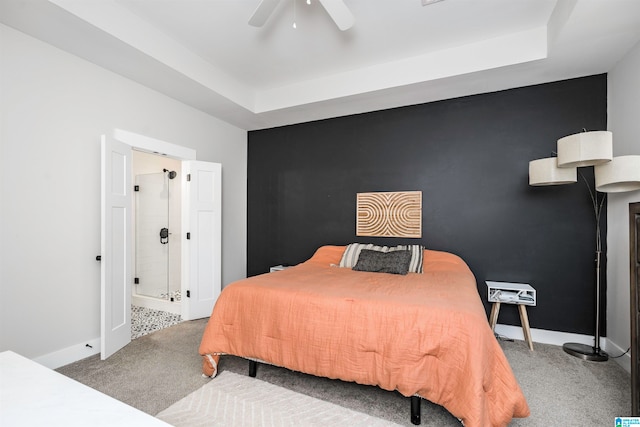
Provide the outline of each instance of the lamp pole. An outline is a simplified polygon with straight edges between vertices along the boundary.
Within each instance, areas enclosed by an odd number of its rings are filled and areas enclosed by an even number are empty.
[[[601,257],[602,253],[601,246],[601,234],[600,221],[602,208],[606,199],[606,194],[605,192],[599,200],[598,192],[592,189],[582,172],[579,172],[589,192],[593,207],[596,221],[596,279],[595,336],[594,346],[590,346],[577,343],[564,343],[563,350],[567,353],[584,360],[593,361],[604,361],[608,360],[608,355],[600,347],[600,299],[601,277]]]

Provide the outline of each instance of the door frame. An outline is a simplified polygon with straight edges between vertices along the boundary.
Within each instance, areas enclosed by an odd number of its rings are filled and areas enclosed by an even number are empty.
[[[637,236],[637,218],[640,213],[640,202],[634,202],[629,204],[629,241],[630,249],[629,253],[630,261],[630,313],[631,363],[631,382],[632,416],[640,416],[640,379],[639,364],[640,354],[638,354],[638,328],[640,328],[638,317],[640,298],[638,294],[640,286],[639,280],[639,275],[637,271],[639,258]]]
[[[190,270],[191,258],[198,256],[198,251],[191,247],[187,252],[185,243],[190,233],[185,233],[191,225],[190,202],[195,196],[190,192],[190,187],[198,186],[199,177],[189,183],[188,175],[192,167],[198,177],[201,172],[213,176],[213,180],[204,179],[203,183],[209,183],[204,187],[212,190],[212,194],[206,197],[202,193],[202,200],[214,203],[213,210],[208,204],[204,210],[200,209],[197,211],[206,213],[214,220],[206,221],[203,233],[197,233],[199,238],[206,235],[213,237],[216,244],[209,248],[211,253],[219,260],[213,266],[219,273],[221,265],[221,163],[197,162],[195,150],[124,130],[120,129],[114,129],[112,138],[115,142],[128,146],[130,150],[135,150],[172,158],[182,162],[181,228],[183,245],[181,245],[181,292],[187,298],[181,298],[181,314],[183,320],[191,320],[200,313],[191,304],[202,301],[211,302],[210,294],[201,291],[200,282],[197,283],[193,301],[189,296],[188,290],[192,284],[190,279],[193,274],[200,278],[200,271],[194,272]],[[221,276],[214,275],[213,279],[214,293],[213,304],[221,290]],[[104,323],[105,310],[112,307],[105,307],[105,301],[102,295],[101,324]],[[112,289],[107,280],[100,280],[106,284],[101,285],[102,293],[108,292]],[[132,281],[128,280],[125,286],[125,293],[132,294]],[[125,252],[133,253],[134,246],[133,239],[131,239]],[[127,165],[130,182],[133,178],[133,168],[131,163]],[[101,339],[102,347],[106,348],[105,335],[101,330]],[[127,219],[130,226],[133,222],[133,211]],[[108,357],[101,349],[103,358]],[[206,314],[212,310],[210,306]],[[195,263],[200,266],[204,263]]]
[[[117,128],[113,132],[113,138],[130,146],[136,150],[158,155],[173,158],[182,161],[191,161],[196,160],[196,150],[153,138]],[[187,184],[185,179],[181,179],[181,186],[182,200],[181,207],[182,211],[181,220],[181,228],[183,231],[188,229],[188,217],[186,214],[188,207],[186,204]],[[182,295],[186,295],[189,277],[188,276],[188,269],[184,268],[185,259],[182,255],[181,282],[181,291]],[[190,301],[186,298],[181,298],[181,314],[189,312],[188,305]],[[182,252],[184,256],[184,245]],[[183,316],[183,320],[188,320]]]

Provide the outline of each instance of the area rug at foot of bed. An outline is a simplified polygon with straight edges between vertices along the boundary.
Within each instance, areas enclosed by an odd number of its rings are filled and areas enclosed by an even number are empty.
[[[231,427],[235,426],[250,427],[273,426],[314,426],[343,425],[351,427],[366,426],[399,426],[396,424],[311,397],[253,378],[224,371],[202,387],[161,412],[156,417],[176,427],[217,426]]]

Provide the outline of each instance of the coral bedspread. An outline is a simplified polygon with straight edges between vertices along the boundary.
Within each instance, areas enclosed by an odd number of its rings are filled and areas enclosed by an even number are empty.
[[[225,287],[218,300],[205,330],[199,351],[203,358],[203,372],[211,376],[222,353],[257,359],[279,366],[313,375],[378,386],[387,390],[397,390],[405,396],[418,395],[443,406],[467,426],[505,426],[514,417],[529,416],[529,408],[504,354],[491,330],[477,290],[474,276],[462,259],[450,253],[424,250],[424,274],[410,273],[405,276],[382,273],[361,272],[331,265],[339,263],[344,246],[323,246],[309,260],[295,267],[242,280]]]

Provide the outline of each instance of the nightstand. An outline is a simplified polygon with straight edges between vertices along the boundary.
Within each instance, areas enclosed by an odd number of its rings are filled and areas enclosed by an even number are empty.
[[[533,345],[526,307],[527,305],[532,306],[536,306],[536,290],[528,284],[503,282],[486,281],[488,293],[488,301],[493,303],[492,309],[490,314],[489,321],[492,331],[494,331],[500,309],[501,303],[514,304],[518,306],[524,337],[531,351],[533,349]]]

